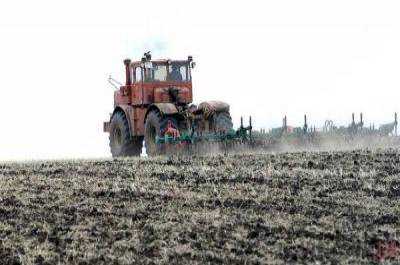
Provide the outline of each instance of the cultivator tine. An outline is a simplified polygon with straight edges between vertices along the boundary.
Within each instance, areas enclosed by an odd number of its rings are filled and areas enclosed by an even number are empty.
[[[360,123],[361,127],[362,127],[364,123],[363,122],[363,114],[361,111],[360,116]]]
[[[250,142],[252,138],[252,118],[250,115],[249,120],[249,132]]]
[[[286,133],[287,133],[287,116],[285,115],[283,119],[283,132]]]
[[[304,123],[303,132],[306,133],[307,133],[308,127],[307,120],[307,116],[305,113],[304,118]]]

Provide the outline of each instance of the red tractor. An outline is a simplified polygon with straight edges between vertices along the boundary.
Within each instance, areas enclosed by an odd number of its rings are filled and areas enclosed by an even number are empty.
[[[156,155],[160,153],[156,138],[162,138],[165,134],[178,135],[182,132],[195,132],[200,134],[204,133],[226,131],[231,130],[233,126],[229,111],[229,104],[219,101],[209,101],[201,103],[197,106],[192,104],[192,80],[191,71],[195,65],[191,56],[188,56],[187,60],[152,60],[150,52],[144,54],[143,58],[139,61],[132,62],[128,59],[124,60],[126,75],[126,83],[114,92],[114,110],[110,116],[110,120],[104,123],[104,131],[109,133],[110,146],[113,157],[124,156],[135,156],[140,155],[144,139],[147,154]]]

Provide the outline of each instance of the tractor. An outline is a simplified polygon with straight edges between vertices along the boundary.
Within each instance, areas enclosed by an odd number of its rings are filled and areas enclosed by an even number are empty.
[[[174,60],[166,59],[153,61],[150,52],[146,52],[140,61],[124,60],[126,80],[124,84],[119,85],[114,93],[114,108],[109,120],[105,122],[103,130],[109,134],[109,141],[112,157],[129,156],[137,156],[141,154],[142,146],[144,141],[147,154],[151,156],[158,155],[163,151],[157,141],[167,135],[178,139],[184,131],[187,135],[205,135],[209,133],[225,133],[232,130],[233,126],[229,110],[229,105],[221,101],[207,101],[196,105],[192,104],[193,99],[192,82],[192,69],[196,66],[191,55],[184,60]]]

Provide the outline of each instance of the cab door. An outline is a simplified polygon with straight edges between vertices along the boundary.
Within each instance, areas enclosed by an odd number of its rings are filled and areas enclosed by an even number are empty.
[[[142,105],[143,103],[143,95],[144,91],[143,82],[143,71],[142,67],[138,66],[137,66],[133,68],[133,77],[134,83],[133,81],[132,96],[132,104],[135,105]]]

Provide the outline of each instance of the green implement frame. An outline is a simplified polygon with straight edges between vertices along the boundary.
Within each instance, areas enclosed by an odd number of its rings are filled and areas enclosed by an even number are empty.
[[[164,135],[163,137],[156,137],[156,145],[171,144],[179,144],[183,143],[188,144],[194,144],[202,142],[218,142],[216,143],[225,142],[237,141],[244,142],[252,142],[252,122],[250,116],[249,122],[249,126],[245,127],[243,125],[243,118],[241,118],[241,126],[236,130],[232,129],[226,132],[209,132],[205,133],[197,132],[182,132],[180,136],[176,137],[168,135]]]

